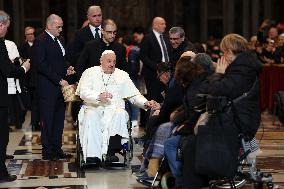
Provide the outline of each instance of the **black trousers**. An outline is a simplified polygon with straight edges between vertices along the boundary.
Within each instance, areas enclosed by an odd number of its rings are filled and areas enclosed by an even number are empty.
[[[0,177],[8,174],[7,169],[5,164],[6,156],[6,151],[9,139],[9,135],[8,118],[8,108],[6,107],[0,107]]]
[[[43,149],[42,150],[42,155],[45,156],[52,156],[57,154],[62,153],[62,137],[64,125],[65,111],[65,105],[64,100],[62,94],[52,98],[50,97],[40,97],[39,101],[40,105],[40,111],[41,133],[41,140]]]
[[[39,97],[38,92],[36,88],[32,88],[30,89],[31,97],[31,123],[33,130],[35,130],[39,129],[40,115],[39,101]]]
[[[11,125],[15,125],[17,129],[23,128],[22,127],[22,125],[24,121],[25,115],[25,110],[23,108],[25,107],[21,107],[19,100],[17,96],[17,94],[11,94],[9,95],[8,96],[8,106],[9,124]]]
[[[208,182],[208,178],[204,176],[200,175],[195,172],[195,155],[196,143],[196,139],[193,139],[187,142],[184,153],[183,172],[183,177],[187,179],[184,179],[184,188],[187,189],[202,189]]]

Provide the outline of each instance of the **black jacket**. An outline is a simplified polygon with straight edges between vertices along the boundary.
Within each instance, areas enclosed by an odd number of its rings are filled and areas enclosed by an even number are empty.
[[[95,39],[89,26],[89,25],[86,26],[80,29],[76,32],[74,40],[68,45],[66,52],[66,58],[71,65],[75,66],[82,51],[86,43],[90,41]]]
[[[257,130],[260,125],[260,119],[261,114],[259,104],[259,87],[258,76],[261,70],[261,64],[255,55],[251,52],[244,52],[246,53],[239,54],[233,62],[229,65],[224,74],[213,74],[210,79],[208,91],[210,95],[217,96],[223,96],[227,97],[231,99],[235,99],[250,90],[255,82],[256,80],[256,86],[252,90],[250,95],[236,103],[234,105],[240,124],[242,131],[251,135],[254,136]]]
[[[173,70],[175,70],[175,68],[176,64],[183,52],[188,51],[186,50],[190,50],[190,48],[193,48],[193,44],[192,43],[187,41],[183,41],[176,49],[172,49],[172,60]]]
[[[192,81],[190,85],[186,90],[183,102],[184,113],[185,115],[186,121],[184,122],[186,126],[178,133],[181,134],[185,134],[192,133],[195,125],[201,113],[196,111],[195,110],[194,108],[205,102],[205,98],[199,96],[199,94],[206,94],[208,89],[208,83],[207,76],[208,78],[208,73],[204,73],[199,76],[199,77]]]
[[[11,62],[8,56],[8,53],[3,39],[1,39],[0,42],[0,107],[4,107],[7,108],[8,106],[8,89],[7,78],[9,77],[18,78],[22,78],[25,74],[25,72],[23,68],[21,67],[17,67],[13,64]]]
[[[159,43],[153,31],[148,34],[146,34],[141,43],[140,53],[140,57],[143,63],[143,66],[142,73],[145,78],[154,79],[156,79],[157,75],[157,64],[161,63],[162,61],[162,51],[160,47]],[[168,39],[164,38],[166,46],[170,60],[172,59],[171,50],[170,44]]]
[[[62,53],[62,51],[57,43],[52,38],[48,33],[44,32],[34,41],[34,54],[33,65],[35,65],[37,73],[37,88],[39,92],[40,97],[53,98],[57,98],[58,95],[62,97],[61,87],[59,83],[61,79],[66,79],[67,67],[68,66]],[[64,45],[62,37],[59,37],[61,44]]]
[[[100,64],[100,58],[102,54],[105,50],[112,50],[115,52],[116,56],[116,67],[125,71],[127,71],[126,53],[126,49],[124,46],[117,42],[110,43],[107,47],[107,44],[101,39],[97,40],[93,40],[87,43],[86,44],[79,58],[75,68],[78,80],[79,80],[83,72],[88,68],[95,66],[99,66]]]

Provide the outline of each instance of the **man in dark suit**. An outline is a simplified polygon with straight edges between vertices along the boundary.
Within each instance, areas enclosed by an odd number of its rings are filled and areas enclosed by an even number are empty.
[[[146,86],[147,90],[147,95],[149,99],[152,99],[158,102],[162,102],[163,99],[161,93],[164,87],[162,83],[157,79],[157,65],[161,62],[170,62],[171,58],[171,54],[170,45],[168,39],[163,36],[164,31],[165,33],[166,24],[165,20],[161,17],[155,17],[152,23],[152,27],[153,31],[148,34],[146,34],[141,43],[140,56],[143,63],[142,75],[144,76]]]
[[[17,177],[14,175],[10,175],[7,170],[5,163],[6,157],[6,150],[8,143],[9,138],[8,115],[8,89],[7,78],[10,77],[16,78],[23,77],[25,73],[29,70],[30,66],[29,60],[23,63],[22,67],[17,67],[13,64],[11,62],[8,56],[8,52],[5,45],[4,38],[7,32],[7,30],[10,24],[10,18],[8,14],[1,10],[0,11],[0,182],[7,182],[16,180]]]
[[[102,16],[102,12],[100,6],[93,5],[95,6],[89,6],[87,13],[87,17],[89,24],[76,32],[74,40],[68,47],[67,56],[68,61],[72,64],[71,65],[75,66],[78,59],[84,47],[87,42],[94,39],[101,38],[102,34],[101,32]]]
[[[74,40],[68,45],[67,50],[66,58],[74,68],[82,51],[84,47],[87,42],[95,39],[96,38],[101,38],[102,36],[101,28],[102,20],[102,12],[100,6],[93,5],[88,8],[87,13],[87,22],[88,24],[76,32]],[[74,121],[78,120],[77,119],[77,116],[79,112],[81,104],[81,102],[73,102],[72,105],[72,116]],[[73,79],[73,83],[78,82],[80,78],[76,75],[71,79]]]
[[[36,39],[34,44],[35,56],[35,61],[38,77],[37,88],[39,96],[41,131],[42,153],[43,159],[46,160],[63,159],[73,157],[69,154],[62,153],[62,137],[64,125],[65,111],[65,105],[61,89],[62,86],[68,85],[68,83],[65,79],[67,74],[74,68],[70,66],[67,71],[67,64],[64,57],[65,53],[63,39],[60,35],[63,25],[63,21],[58,15],[52,14],[47,18],[45,31]]]
[[[30,59],[32,54],[32,49],[33,43],[35,39],[35,29],[33,27],[29,26],[28,25],[25,29],[25,42],[20,45],[18,49],[19,51],[19,53],[21,57],[26,59]]]
[[[34,65],[33,67],[33,56],[32,58],[33,50],[33,45],[35,38],[35,30],[32,26],[27,26],[25,29],[25,42],[20,45],[18,49],[19,49],[19,53],[22,58],[31,60],[31,68],[28,75],[27,76],[22,83],[28,90],[27,98],[29,97],[31,102],[30,106],[31,114],[31,122],[32,130],[40,130],[39,121],[39,105],[37,92],[36,87],[37,80],[36,75],[36,70]]]
[[[80,78],[83,72],[88,68],[95,66],[99,66],[100,64],[100,58],[102,54],[105,50],[112,50],[115,52],[116,56],[116,67],[125,71],[127,71],[126,56],[126,48],[121,44],[115,41],[115,39],[117,32],[117,27],[114,21],[110,19],[107,19],[103,21],[102,28],[102,38],[93,40],[87,43],[78,60],[77,64],[75,68],[77,75],[78,78]]]

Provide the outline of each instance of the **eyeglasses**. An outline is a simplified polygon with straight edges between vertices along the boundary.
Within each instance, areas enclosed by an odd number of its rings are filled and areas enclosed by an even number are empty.
[[[181,39],[179,38],[169,38],[170,40],[174,40],[175,41]]]
[[[116,35],[117,33],[117,31],[104,31],[108,34],[111,34]]]
[[[29,35],[34,35],[34,31],[33,33],[29,33],[25,34],[26,36]]]

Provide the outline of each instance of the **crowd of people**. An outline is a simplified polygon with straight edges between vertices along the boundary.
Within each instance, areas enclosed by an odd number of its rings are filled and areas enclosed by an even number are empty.
[[[228,34],[219,43],[213,39],[206,44],[188,42],[184,29],[178,26],[172,27],[166,34],[166,20],[161,17],[153,17],[151,30],[148,34],[140,27],[134,29],[131,35],[123,36],[121,41],[116,40],[118,27],[113,19],[103,19],[103,13],[99,6],[94,5],[89,7],[86,14],[88,19],[76,33],[74,39],[69,39],[70,43],[65,47],[64,39],[60,34],[63,28],[63,19],[58,15],[52,14],[47,17],[45,30],[36,37],[34,28],[29,26],[25,28],[25,42],[18,47],[11,41],[4,39],[10,23],[10,17],[5,11],[0,11],[0,49],[1,53],[0,74],[1,81],[0,118],[0,182],[13,181],[16,177],[8,173],[5,163],[7,156],[6,151],[8,140],[9,125],[16,125],[16,128],[21,128],[26,110],[31,110],[31,122],[32,130],[41,130],[42,160],[52,160],[71,158],[71,154],[64,153],[62,149],[62,138],[65,115],[65,104],[61,88],[73,84],[78,84],[76,92],[82,101],[73,103],[72,113],[73,119],[78,125],[82,151],[86,162],[99,163],[103,161],[119,161],[114,152],[108,149],[109,145],[119,138],[122,146],[128,138],[127,124],[129,116],[125,109],[125,100],[131,101],[130,110],[130,118],[133,127],[144,124],[146,133],[144,141],[143,161],[137,177],[140,181],[153,178],[158,170],[161,159],[165,156],[171,171],[176,180],[176,188],[202,188],[208,180],[208,175],[199,174],[195,169],[196,133],[195,128],[201,114],[194,108],[203,103],[208,104],[206,98],[200,98],[199,94],[206,94],[212,96],[224,96],[230,99],[236,99],[254,87],[253,94],[241,99],[235,104],[233,113],[238,115],[238,122],[242,131],[252,139],[260,125],[260,110],[258,104],[258,76],[261,70],[261,63],[283,63],[283,34],[278,35],[277,25],[272,20],[266,20],[262,25],[256,37],[252,38],[250,42],[238,34]],[[223,122],[235,132],[240,132],[235,124],[229,124],[225,118]],[[215,116],[209,115],[205,124],[214,123]],[[180,158],[177,152],[182,144],[184,152]],[[145,113],[138,109],[149,110]],[[191,140],[183,140],[189,136]]]

